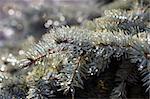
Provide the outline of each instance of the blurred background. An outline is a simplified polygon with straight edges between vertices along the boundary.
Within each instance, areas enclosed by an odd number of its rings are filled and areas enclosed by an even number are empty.
[[[68,26],[76,25],[80,25],[83,21],[92,19],[100,16],[101,14],[98,6],[101,4],[99,3],[104,4],[109,2],[112,0],[0,0],[0,47],[3,47],[7,45],[12,45],[13,43],[14,47],[18,42],[19,41],[21,41],[27,37],[32,35],[34,38],[38,39],[45,33],[52,28],[56,27],[60,27],[62,25],[70,25]]]

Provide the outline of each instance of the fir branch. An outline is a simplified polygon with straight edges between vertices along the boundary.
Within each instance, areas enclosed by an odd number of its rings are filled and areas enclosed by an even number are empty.
[[[147,21],[143,20],[147,18],[143,18],[142,14],[144,14],[144,12],[139,14],[139,15],[131,11],[132,12],[127,12],[127,11],[112,9],[114,10],[109,10],[107,11],[106,9],[105,14],[105,16],[100,18],[95,19],[93,22],[89,23],[89,22],[84,25],[85,28],[86,26],[86,24],[90,24],[90,26],[87,25],[90,30],[90,28],[96,31],[109,31],[113,32],[120,31],[120,30],[127,34],[131,34],[133,35],[137,33],[137,32],[141,32],[149,30],[148,29],[147,25],[146,27],[146,22]]]
[[[118,87],[114,88],[112,93],[111,94],[110,98],[113,99],[126,99],[126,93],[125,88],[126,84],[123,82],[121,82]]]
[[[139,40],[132,43],[135,45],[132,45],[134,49],[131,49],[132,52],[128,53],[130,54],[131,62],[133,63],[137,63],[138,69],[140,72],[141,70],[142,77],[145,77],[141,80],[145,83],[142,85],[147,86],[146,91],[147,92],[148,92],[150,88],[149,85],[150,87],[149,83],[150,85],[149,81],[150,83],[149,75],[150,71],[149,73],[149,58],[150,60],[149,55],[150,51],[149,50],[149,44],[146,42],[140,42]]]

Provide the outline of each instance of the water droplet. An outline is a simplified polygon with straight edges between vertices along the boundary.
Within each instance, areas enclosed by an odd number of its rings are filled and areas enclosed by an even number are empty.
[[[54,23],[52,23],[56,26],[59,26],[60,23],[58,21],[54,21]]]
[[[1,61],[2,59],[3,61],[7,58],[5,57],[1,57]]]
[[[60,16],[60,21],[65,21],[65,17],[64,16]]]
[[[73,92],[75,91],[71,88],[70,91]]]
[[[98,72],[98,69],[96,69],[95,72]]]
[[[19,50],[19,55],[21,55],[25,54],[24,50]]]
[[[63,84],[65,83],[60,83],[61,86],[65,85]]]
[[[6,67],[5,65],[2,65],[0,69],[1,71],[5,71]]]
[[[12,9],[9,9],[8,12],[9,15],[12,15],[16,12]]]

